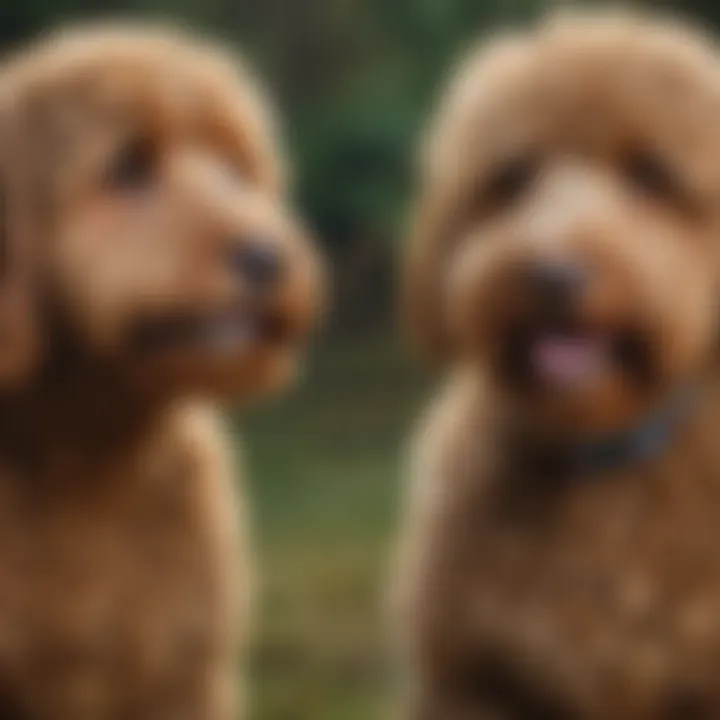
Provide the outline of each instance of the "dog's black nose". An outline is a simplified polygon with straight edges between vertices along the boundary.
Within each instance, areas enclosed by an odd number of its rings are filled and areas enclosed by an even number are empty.
[[[585,267],[572,261],[539,261],[530,266],[528,276],[529,283],[533,293],[542,301],[553,303],[567,303],[578,299],[582,294],[588,282],[589,276]]]
[[[272,240],[260,238],[252,238],[243,241],[233,250],[232,260],[235,270],[247,281],[259,288],[267,288],[273,286],[279,280],[283,270],[283,261],[278,251],[273,245]]]

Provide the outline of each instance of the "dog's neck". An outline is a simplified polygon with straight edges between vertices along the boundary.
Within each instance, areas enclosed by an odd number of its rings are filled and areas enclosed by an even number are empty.
[[[662,456],[674,443],[695,415],[701,398],[701,393],[696,386],[687,386],[676,392],[670,397],[647,412],[633,424],[620,430],[572,440],[527,432],[516,434],[514,442],[523,450],[517,454],[523,466],[553,478],[563,480],[572,479],[580,481],[595,479],[632,468]]]
[[[26,472],[41,475],[61,465],[86,469],[90,473],[95,466],[115,462],[120,455],[129,456],[147,434],[149,429],[168,410],[169,402],[159,397],[139,393],[118,369],[110,365],[74,358],[72,363],[48,365],[28,386],[0,396],[0,459],[12,465],[18,465]]]

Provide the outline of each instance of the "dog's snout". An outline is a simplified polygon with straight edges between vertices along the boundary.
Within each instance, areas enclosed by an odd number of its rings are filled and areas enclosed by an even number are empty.
[[[540,260],[528,266],[527,280],[530,290],[542,301],[553,303],[565,303],[572,302],[580,297],[585,289],[589,278],[587,270],[583,265],[573,261],[547,260]]]
[[[231,258],[234,270],[245,280],[262,289],[270,288],[278,282],[284,269],[284,264],[280,253],[270,238],[257,237],[242,240],[233,248]]]

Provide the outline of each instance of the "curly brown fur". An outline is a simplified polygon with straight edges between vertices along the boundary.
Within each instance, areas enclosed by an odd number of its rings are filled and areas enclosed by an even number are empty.
[[[213,407],[221,400],[243,400],[281,388],[289,379],[318,306],[321,267],[304,232],[285,206],[271,122],[252,80],[226,55],[178,32],[95,26],[58,35],[7,61],[0,80],[1,176],[4,199],[0,401],[0,716],[30,720],[226,720],[237,717],[238,650],[245,647],[251,581],[242,498],[236,497],[229,451]]]
[[[415,439],[409,504],[397,590],[412,717],[418,720],[720,718],[720,456],[717,439],[720,405],[717,368],[720,195],[720,66],[713,41],[665,19],[626,15],[584,14],[552,18],[536,29],[505,37],[472,57],[450,91],[429,146],[425,182],[407,271],[406,308],[416,337],[447,363],[449,379]],[[538,461],[565,457],[578,444],[637,427],[690,386],[703,395],[658,455],[605,470]]]

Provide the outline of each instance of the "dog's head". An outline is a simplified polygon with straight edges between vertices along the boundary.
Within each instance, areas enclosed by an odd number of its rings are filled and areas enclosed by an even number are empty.
[[[616,427],[631,420],[673,388],[708,370],[716,359],[720,234],[720,65],[711,42],[670,22],[609,15],[553,18],[532,32],[507,37],[471,58],[450,90],[428,149],[425,183],[408,265],[406,309],[418,340],[456,362],[481,363],[513,406],[545,423],[586,430]]]
[[[322,270],[304,230],[284,207],[281,171],[277,160],[271,121],[252,80],[225,55],[181,34],[112,27],[76,30],[45,41],[8,63],[0,87],[0,117],[6,129],[2,183],[11,217],[6,218],[4,244],[10,249],[5,281],[14,288],[12,310],[5,319],[15,323],[1,340],[11,347],[28,348],[6,375],[38,372],[61,355],[107,365],[146,385],[171,391],[237,395],[271,388],[284,381],[317,312]]]

